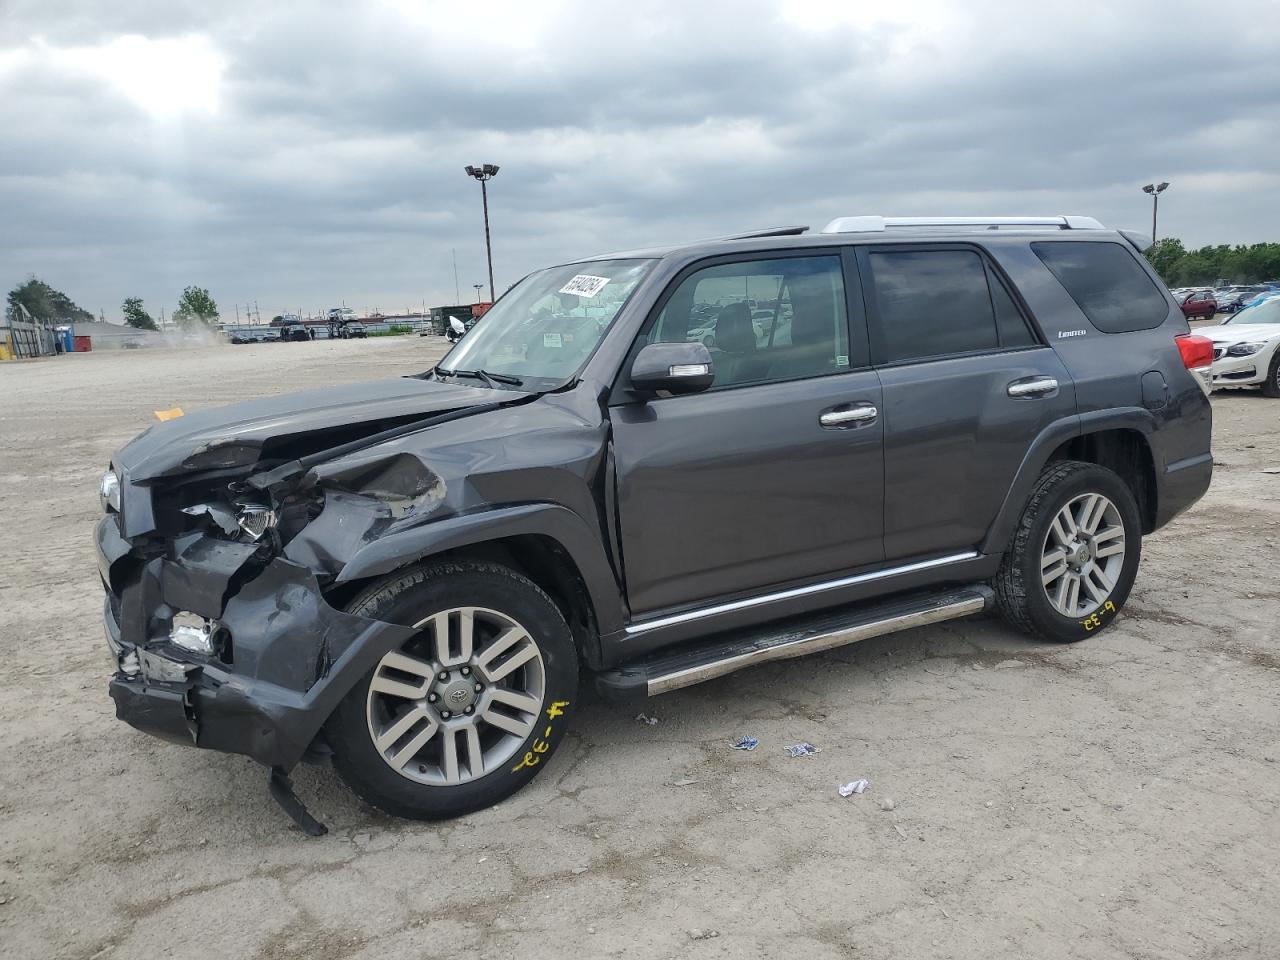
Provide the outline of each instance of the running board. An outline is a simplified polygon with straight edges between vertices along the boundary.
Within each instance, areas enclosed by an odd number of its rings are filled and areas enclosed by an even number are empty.
[[[993,602],[993,592],[983,583],[940,591],[917,592],[889,600],[843,608],[837,611],[786,620],[713,638],[641,661],[602,672],[596,679],[597,689],[605,699],[628,701],[657,695],[729,674],[743,668],[776,660],[795,658],[910,628],[981,613]]]

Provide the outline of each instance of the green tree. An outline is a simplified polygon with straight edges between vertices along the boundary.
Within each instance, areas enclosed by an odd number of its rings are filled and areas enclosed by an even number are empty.
[[[173,314],[173,320],[181,326],[188,327],[198,324],[210,326],[216,323],[219,315],[217,306],[207,289],[194,286],[189,286],[184,289],[177,308]]]
[[[1147,249],[1145,255],[1156,271],[1167,282],[1172,268],[1177,261],[1186,255],[1186,251],[1180,239],[1170,237],[1159,240],[1152,246]]]
[[[27,281],[10,291],[7,298],[7,309],[10,315],[15,314],[20,303],[36,320],[51,323],[89,322],[93,320],[93,315],[76,304],[65,294],[32,275]]]
[[[156,331],[158,328],[153,318],[144,310],[142,298],[133,297],[124,299],[122,305],[122,311],[127,325],[137,329]]]

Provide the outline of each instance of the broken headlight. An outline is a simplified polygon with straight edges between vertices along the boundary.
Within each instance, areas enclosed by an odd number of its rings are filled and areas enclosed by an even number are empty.
[[[103,475],[100,481],[99,494],[101,506],[104,512],[114,511],[119,513],[120,507],[120,485],[118,476],[113,469],[109,469]]]
[[[236,517],[239,527],[254,541],[261,539],[267,531],[275,527],[277,522],[277,514],[271,507],[254,503],[239,503]]]

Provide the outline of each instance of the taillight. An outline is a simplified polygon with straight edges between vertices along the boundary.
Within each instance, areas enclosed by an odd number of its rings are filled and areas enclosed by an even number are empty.
[[[1207,337],[1191,334],[1176,336],[1176,342],[1185,367],[1189,370],[1195,370],[1210,366],[1213,360],[1213,342]]]

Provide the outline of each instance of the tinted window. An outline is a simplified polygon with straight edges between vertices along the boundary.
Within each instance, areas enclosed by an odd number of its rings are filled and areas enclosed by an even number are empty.
[[[881,361],[891,362],[997,349],[999,345],[994,307],[983,261],[976,252],[949,250],[870,252],[873,296],[877,307]]]
[[[1001,348],[1028,347],[1034,345],[1035,341],[1025,320],[1013,300],[1003,282],[988,269],[988,280],[995,312]]]
[[[712,353],[715,381],[711,389],[831,374],[849,369],[848,335],[841,261],[838,255],[761,260],[717,265],[694,272],[681,282],[661,312],[649,342],[701,341]]]
[[[1060,282],[1095,327],[1107,333],[1120,333],[1153,328],[1160,325],[1168,314],[1168,306],[1164,297],[1127,248],[1116,243],[1078,241],[1033,242],[1033,250]]]

